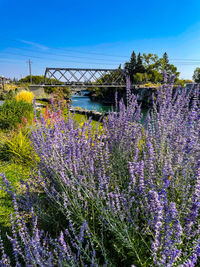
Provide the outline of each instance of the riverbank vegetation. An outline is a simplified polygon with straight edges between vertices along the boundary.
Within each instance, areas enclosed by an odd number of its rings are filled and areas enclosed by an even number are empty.
[[[3,190],[0,194],[1,208],[0,224],[2,240],[0,243],[0,265],[5,266],[120,266],[198,266],[198,258],[200,254],[200,235],[199,231],[200,219],[200,168],[199,164],[200,148],[200,134],[199,89],[179,92],[172,94],[173,85],[164,85],[158,89],[157,97],[153,101],[153,108],[141,125],[142,113],[136,97],[128,92],[127,106],[122,101],[117,104],[118,113],[110,112],[100,127],[93,128],[91,120],[75,123],[74,116],[54,107],[41,111],[30,124],[25,120],[23,125],[5,133],[7,137],[4,141],[6,148],[4,155],[8,153],[9,157],[0,161],[1,185]],[[18,143],[11,138],[16,138],[30,144],[24,144],[23,156],[15,153],[10,157],[12,143]],[[23,162],[22,158],[29,157],[25,152],[28,146],[32,148],[31,159]],[[12,214],[10,223],[8,213]],[[26,134],[26,141],[21,137]],[[8,237],[4,231],[8,231]]]
[[[130,76],[131,84],[137,87],[141,87],[156,88],[163,84],[163,72],[165,71],[167,75],[173,76],[174,82],[174,86],[180,86],[184,87],[185,83],[190,83],[193,81],[189,80],[179,79],[179,73],[176,66],[170,63],[167,53],[163,53],[163,57],[159,58],[158,55],[149,53],[150,54],[144,54],[138,53],[137,56],[134,50],[131,55],[130,60],[124,64],[124,69],[126,69]],[[124,98],[125,100],[126,94],[126,89],[123,87],[119,88],[105,87],[101,88],[97,87],[90,87],[89,90],[91,96],[91,100],[100,101],[104,103],[115,103],[115,92],[118,92],[119,99]],[[119,69],[121,69],[121,65],[120,63]],[[112,74],[110,77],[112,82]],[[103,79],[101,77],[100,81]]]
[[[162,73],[166,70],[167,75],[174,75],[175,77],[175,83],[178,81],[179,73],[174,65],[169,63],[169,61],[168,56],[166,52],[162,55],[164,56],[160,58],[155,54],[145,54],[145,52],[142,56],[140,52],[136,57],[136,55],[134,50],[131,55],[130,61],[125,63],[125,67],[129,72],[132,84],[151,82],[155,84],[158,83],[162,83],[163,81],[163,77]]]

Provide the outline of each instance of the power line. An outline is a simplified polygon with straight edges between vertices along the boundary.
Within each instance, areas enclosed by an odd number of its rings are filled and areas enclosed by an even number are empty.
[[[54,48],[48,48],[55,51],[59,51],[60,53],[60,51],[67,52],[77,53],[91,55],[106,56],[111,57],[126,58],[126,59],[130,57],[130,55],[115,55],[102,53],[90,52],[83,51],[77,50],[68,49]],[[28,49],[22,48],[22,50],[31,51]],[[39,52],[37,51],[36,51],[34,52]],[[45,50],[44,52],[46,52]]]
[[[60,56],[73,57],[77,58],[92,59],[93,61],[94,57],[91,58],[90,56],[90,58],[82,56],[70,55],[72,54],[68,55],[70,54],[58,54],[45,51],[42,52],[38,51],[33,51],[35,50],[31,51],[30,49],[20,48],[15,48],[18,50],[30,52],[37,53],[44,55],[49,55]],[[100,58],[98,59],[96,60],[107,60],[109,59],[105,59]],[[116,55],[114,56],[112,57],[119,57]],[[89,53],[88,53],[89,55],[91,54]],[[128,56],[125,57],[128,58]],[[75,50],[74,52],[76,52]],[[117,61],[119,61],[118,59]]]
[[[58,62],[70,63],[84,64],[89,65],[106,65],[115,66],[120,64],[113,63],[113,64],[108,63],[90,62],[85,62],[69,60],[49,59],[48,58],[44,60]],[[200,62],[177,62],[173,64],[184,66],[195,66],[200,65]],[[4,58],[0,58],[0,62],[10,63],[11,64],[20,62],[24,62],[24,61],[19,59],[17,60],[7,59],[7,60]],[[41,57],[33,57],[32,55],[32,58],[35,58],[43,60],[45,59]],[[29,55],[20,55],[26,57],[26,58],[31,56]]]
[[[49,49],[62,51],[65,52],[70,52],[84,54],[88,54],[95,55],[104,56],[113,57],[126,58],[128,57],[129,59],[130,55],[125,55],[127,56],[123,55],[119,56],[120,55],[114,55],[101,53],[91,52],[82,51],[78,50],[66,49],[58,48],[54,48],[48,47]],[[13,42],[22,43],[22,41],[15,39],[13,39],[3,36],[2,37],[3,38]],[[25,50],[24,47],[23,49]],[[27,48],[26,50],[28,50]],[[1,34],[0,36],[1,37]]]
[[[172,61],[176,60],[177,61],[200,61],[200,59],[182,59],[178,58],[180,59],[169,59]]]
[[[62,49],[50,48],[54,50],[62,51],[66,52],[67,51],[75,53],[79,53],[91,55],[108,56],[118,58],[116,57],[125,58],[130,58],[130,55],[123,56],[107,54],[99,53],[87,52],[83,51],[73,50],[65,49],[67,50]],[[76,56],[65,54],[57,54],[45,51],[41,52],[37,51],[31,51],[30,49],[22,48],[17,48],[18,50],[22,50],[30,52],[34,52],[36,53],[52,55],[59,56],[74,57],[78,58],[93,59],[93,58],[84,57]],[[200,59],[196,59],[180,58],[169,58],[170,61],[199,61],[200,63]],[[96,59],[99,60],[106,60],[104,59]]]
[[[25,57],[34,58],[38,59],[55,61],[60,62],[65,62],[83,64],[103,65],[111,65],[113,66],[117,64],[119,65],[121,63],[118,61],[110,61],[109,59],[109,63],[103,64],[105,63],[93,62],[84,62],[68,60],[61,60],[57,58],[47,58],[39,56],[36,56],[32,55],[32,56],[24,54],[20,54],[11,52],[3,52],[3,54],[14,55],[21,57]],[[200,59],[171,59],[171,62],[172,60],[174,64],[181,65],[195,65],[200,64]],[[56,56],[63,56],[75,58],[82,59],[82,58],[92,60],[102,60],[106,62],[108,61],[104,59],[96,59],[84,57],[81,57],[68,55],[59,54],[61,55],[50,53],[48,53],[48,54]],[[27,49],[22,49],[20,50],[25,50],[30,51]],[[110,64],[112,62],[115,64]],[[42,53],[43,54],[45,55],[46,54]],[[5,58],[2,59],[5,60]],[[40,53],[41,55],[41,52],[39,52]],[[2,53],[1,51],[0,53]]]
[[[54,59],[41,57],[26,55],[21,55],[14,53],[7,53],[11,55],[16,55],[20,57],[20,56],[25,57],[40,59],[44,60],[44,59],[48,61],[50,60],[51,62],[52,60],[55,61],[60,62],[71,63],[86,64],[101,65],[110,65],[115,66],[113,65],[118,65],[121,63],[116,64],[118,63],[113,64],[107,63],[91,62],[82,62],[78,61],[66,60]],[[5,60],[4,57],[3,60]]]
[[[110,64],[106,63],[108,64],[98,63],[92,63],[86,62],[72,61],[67,61],[67,63],[74,63],[80,64],[93,65],[99,65],[104,66],[108,65],[117,67],[116,66],[116,64]],[[12,61],[1,60],[0,58],[0,63],[2,62],[10,64],[17,63],[16,61],[10,62]],[[17,62],[25,62],[21,60],[20,60]],[[60,62],[62,62],[58,60],[57,60],[54,61]],[[65,62],[66,64],[66,61],[62,61],[63,62]]]
[[[92,58],[76,56],[72,55],[62,54],[57,54],[46,52],[45,53],[41,52],[33,52],[38,53],[44,55],[44,56],[48,55],[52,55],[58,57],[65,56],[66,58],[68,57],[72,58],[85,59],[92,60],[103,61],[107,62],[108,60],[106,59],[102,59]],[[180,63],[184,65],[189,64],[194,64],[194,63],[198,64],[199,63],[200,65],[200,59],[169,59],[175,64],[180,64]],[[30,57],[40,59],[53,60],[67,62],[65,61],[56,59],[52,58],[52,59],[39,56],[33,56],[35,55],[30,56],[30,55],[21,54],[10,52],[3,52],[3,54],[15,55],[20,56]],[[118,60],[110,60],[108,61],[111,62],[115,63],[120,64]],[[26,49],[19,49],[17,50],[27,51],[31,52],[30,50]],[[98,62],[99,63],[95,62],[93,63],[96,64],[102,64]],[[106,65],[110,65],[110,63],[109,63]],[[0,53],[2,53],[1,51]],[[70,62],[72,62],[71,60]],[[78,61],[77,63],[79,63]],[[84,61],[83,63],[85,63]],[[113,65],[112,63],[111,65]]]
[[[89,52],[77,50],[67,49],[58,48],[54,48],[48,47],[48,49],[59,51],[77,53],[92,55],[106,56],[110,57],[121,58],[130,58],[130,54],[128,55],[117,55],[101,53],[93,52]],[[172,61],[199,61],[200,63],[200,59],[183,59],[179,58],[175,59],[169,58],[171,62]],[[45,51],[41,52],[37,51],[32,51],[38,53],[43,53],[50,54],[58,56],[64,56],[73,57],[65,54],[56,55],[58,54],[50,53]],[[22,41],[16,39],[12,39],[4,36],[1,37],[8,40],[9,40],[13,42],[22,43]],[[17,48],[17,49],[26,51],[31,52],[30,49],[22,48]],[[78,57],[78,58],[82,58],[81,57]],[[85,58],[86,57],[82,57],[83,58]],[[13,48],[15,49],[14,46]],[[97,59],[100,60],[102,59]]]
[[[94,58],[82,57],[74,56],[70,55],[66,55],[60,54],[61,55],[50,53],[46,54],[39,52],[41,54],[45,56],[47,55],[51,55],[59,57],[61,57],[65,56],[67,59],[67,57],[74,58],[82,59],[83,58],[83,59],[103,61],[108,62],[108,60],[106,59],[98,59]],[[21,54],[10,52],[3,52],[3,54],[14,55],[20,56],[33,57],[31,58],[45,59],[45,57],[38,56],[34,56]],[[118,63],[119,65],[119,60],[112,60],[110,61],[109,59],[109,62]],[[1,51],[0,54],[2,53]]]

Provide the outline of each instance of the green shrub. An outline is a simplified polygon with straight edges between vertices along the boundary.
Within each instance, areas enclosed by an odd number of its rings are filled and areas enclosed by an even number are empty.
[[[33,118],[33,105],[29,103],[22,101],[17,102],[15,99],[11,99],[13,100],[6,100],[2,106],[0,106],[0,129],[4,130],[16,128],[19,124],[23,122],[23,117],[29,120]]]
[[[60,93],[64,98],[69,98],[71,93],[70,87],[61,87],[57,86],[53,87],[49,86],[45,86],[44,91],[44,92],[48,94],[52,94],[56,93],[56,94]]]
[[[15,95],[15,91],[13,90],[5,91],[5,90],[1,92],[0,95],[0,100],[8,100],[13,99]]]

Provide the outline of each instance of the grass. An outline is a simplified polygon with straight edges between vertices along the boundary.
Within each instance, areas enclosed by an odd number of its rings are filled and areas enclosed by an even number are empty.
[[[13,252],[12,247],[10,242],[7,238],[6,236],[11,234],[11,228],[10,215],[14,212],[13,207],[12,199],[11,198],[7,193],[0,189],[0,229],[0,233],[5,245],[5,249],[11,259],[12,262],[13,260]],[[20,165],[15,163],[9,162],[4,162],[0,161],[0,172],[5,174],[8,179],[14,188],[18,189],[18,184],[21,179],[26,180],[28,176],[30,173],[30,169],[28,166]],[[0,179],[0,187],[1,189],[1,183],[2,181],[0,177]]]
[[[4,243],[6,252],[10,257],[12,263],[14,264],[14,260],[13,251],[10,241],[7,238],[7,234],[10,235],[11,233],[11,228],[10,215],[14,212],[13,207],[12,199],[11,198],[7,193],[2,190],[1,189],[1,183],[2,181],[0,177],[0,233]],[[30,169],[28,166],[20,165],[15,163],[9,162],[4,162],[0,161],[0,172],[5,174],[8,179],[14,188],[18,189],[18,184],[21,179],[26,180],[27,178],[30,173]]]
[[[73,119],[74,117],[74,121],[77,126],[80,125],[82,127],[84,123],[88,121],[88,120],[87,116],[75,113]],[[91,123],[92,129],[91,128],[92,133],[95,133],[96,129],[98,128],[98,129],[101,133],[102,129],[103,122],[102,124],[102,122],[98,122],[94,120],[93,119]],[[73,116],[73,114],[70,115]]]
[[[16,163],[11,160],[5,162],[2,158],[0,161],[0,173],[4,173],[8,179],[9,181],[15,189],[19,189],[18,186],[20,180],[26,180],[29,175],[31,171],[31,167],[25,164],[21,164],[17,161]],[[11,197],[5,192],[6,191],[1,190],[2,178],[0,178],[0,231],[3,238],[5,240],[6,232],[9,233],[10,231],[11,224],[10,220],[10,216],[13,212],[13,206]],[[0,131],[0,138],[2,142],[8,135],[8,133],[4,133],[3,131]]]
[[[14,188],[18,189],[18,184],[21,179],[25,181],[30,173],[30,168],[29,166],[21,165],[15,163],[9,162],[2,162],[1,160],[0,165],[0,172],[5,174],[8,179]],[[10,197],[7,193],[2,190],[0,190],[0,230],[2,226],[6,227],[10,226],[10,215],[13,211],[13,207],[11,198]],[[0,177],[0,185],[2,181]]]

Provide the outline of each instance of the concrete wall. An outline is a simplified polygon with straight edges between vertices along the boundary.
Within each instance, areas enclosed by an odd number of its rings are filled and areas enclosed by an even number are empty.
[[[79,109],[72,107],[71,107],[68,109],[72,112],[74,112],[78,114],[84,115],[89,118],[92,118],[93,120],[101,122],[103,120],[104,116],[108,115],[109,113],[102,114],[102,113],[95,111],[91,110],[87,110]]]
[[[29,89],[35,96],[36,97],[38,97],[44,94],[44,88],[40,86],[41,85],[35,86],[36,85],[32,86],[30,84]]]

